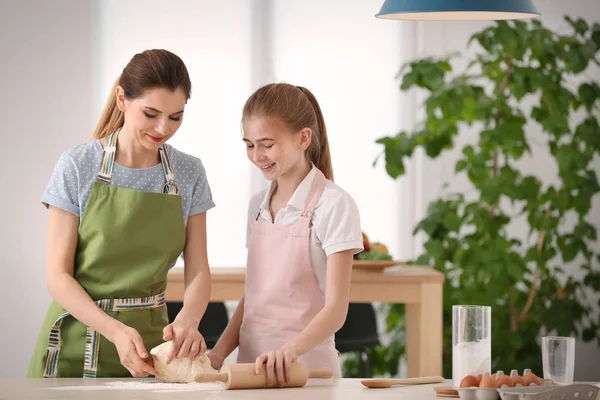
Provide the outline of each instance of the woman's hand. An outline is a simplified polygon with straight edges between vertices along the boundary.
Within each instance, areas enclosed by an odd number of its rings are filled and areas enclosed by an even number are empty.
[[[130,372],[133,377],[144,377],[150,375],[158,376],[158,372],[152,367],[152,360],[149,356],[144,346],[142,338],[136,329],[121,324],[111,337],[111,341],[115,346],[117,350],[121,364]]]
[[[284,384],[291,381],[291,369],[292,363],[296,361],[298,357],[298,350],[293,346],[285,346],[278,350],[264,353],[256,359],[255,366],[255,370],[256,374],[259,374],[263,365],[266,371],[267,381],[267,386],[284,386]]]
[[[193,359],[202,354],[206,351],[206,345],[203,337],[198,330],[198,325],[189,323],[176,319],[172,323],[166,326],[163,331],[163,341],[173,340],[171,352],[167,356],[166,364],[169,364],[175,357],[180,358],[186,358]]]

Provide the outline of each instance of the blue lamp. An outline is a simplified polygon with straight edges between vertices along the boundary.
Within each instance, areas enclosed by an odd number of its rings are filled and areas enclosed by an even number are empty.
[[[535,8],[531,0],[385,0],[379,12],[375,17],[386,19],[415,20],[500,20],[534,18],[539,17],[540,13]]]

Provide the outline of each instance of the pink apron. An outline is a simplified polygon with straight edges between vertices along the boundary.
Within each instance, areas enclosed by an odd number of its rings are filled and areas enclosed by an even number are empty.
[[[243,321],[240,330],[238,363],[254,363],[257,357],[266,352],[278,350],[299,334],[323,308],[325,304],[325,297],[317,282],[312,266],[310,255],[310,239],[312,214],[322,193],[326,179],[322,173],[317,170],[306,202],[305,209],[296,226],[277,225],[258,220],[260,209],[253,224],[248,247],[248,261],[245,286],[245,297]],[[319,345],[299,357],[310,369],[331,368],[335,377],[341,377],[341,370],[339,358],[332,335]]]

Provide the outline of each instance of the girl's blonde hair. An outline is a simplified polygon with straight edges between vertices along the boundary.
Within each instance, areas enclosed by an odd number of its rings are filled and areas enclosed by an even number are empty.
[[[278,118],[292,130],[296,132],[309,127],[312,131],[312,140],[307,152],[308,158],[318,169],[322,171],[326,178],[333,181],[333,173],[326,128],[321,109],[315,97],[308,89],[284,83],[274,83],[262,87],[252,94],[246,102],[243,109],[243,118],[256,117]]]

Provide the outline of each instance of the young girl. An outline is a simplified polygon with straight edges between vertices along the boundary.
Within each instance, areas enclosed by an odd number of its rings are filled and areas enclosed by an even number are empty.
[[[174,135],[182,123],[184,109],[191,92],[191,84],[186,67],[179,57],[165,50],[149,50],[133,56],[118,79],[94,134],[94,141],[71,148],[62,154],[41,201],[49,208],[47,258],[47,277],[50,294],[54,298],[41,329],[28,373],[28,377],[108,377],[157,375],[148,358],[148,350],[166,340],[174,340],[170,357],[194,357],[205,351],[205,343],[197,328],[209,300],[210,274],[206,251],[206,211],[215,206],[201,160],[176,150],[165,143]],[[168,272],[183,250],[185,257],[186,289],[183,308],[173,322],[169,325],[164,295]]]
[[[297,360],[305,362],[309,368],[331,368],[337,378],[342,375],[333,335],[344,324],[349,301],[349,290],[353,255],[363,250],[359,215],[353,198],[334,183],[325,124],[319,105],[309,89],[285,84],[271,84],[257,90],[247,101],[243,110],[243,140],[246,144],[248,157],[271,183],[270,188],[255,195],[249,204],[247,245],[248,257],[245,293],[224,333],[209,356],[214,367],[219,367],[225,358],[239,345],[238,362],[255,362],[257,374],[265,365],[268,384],[281,384],[290,379],[290,364]]]

